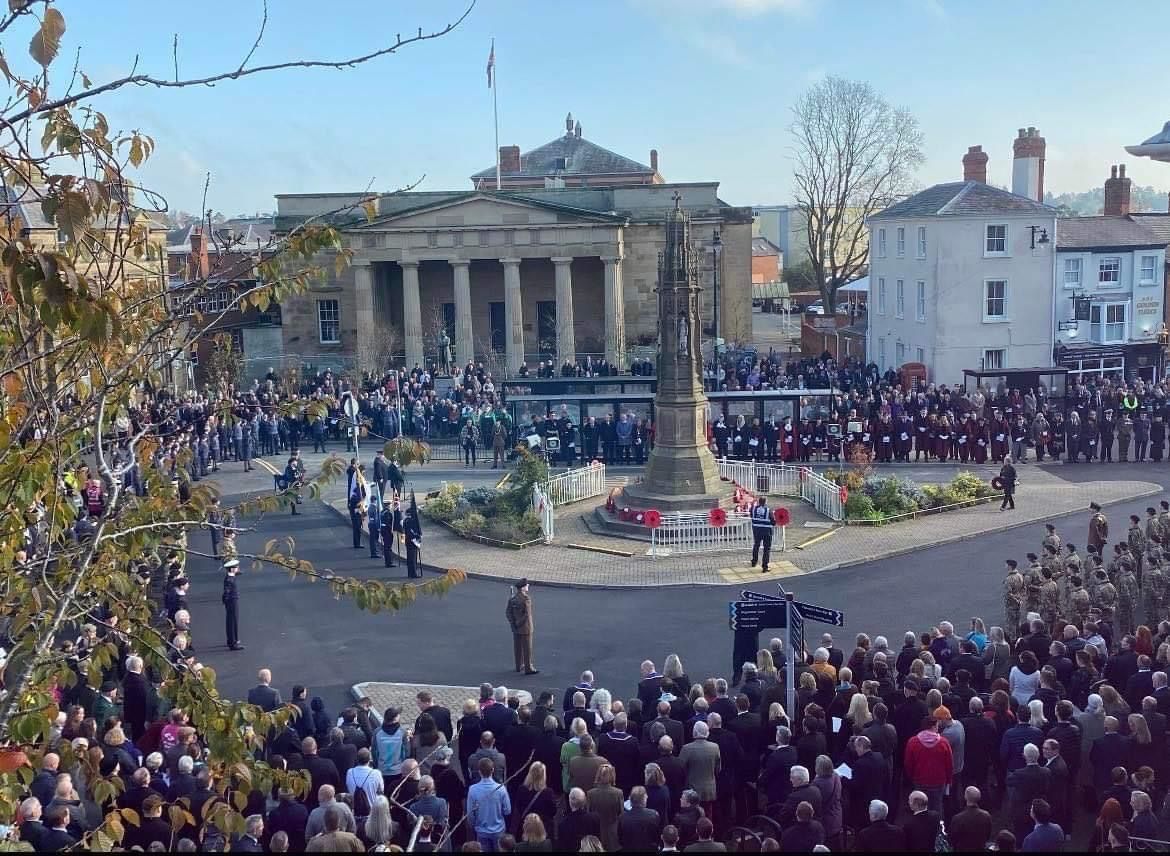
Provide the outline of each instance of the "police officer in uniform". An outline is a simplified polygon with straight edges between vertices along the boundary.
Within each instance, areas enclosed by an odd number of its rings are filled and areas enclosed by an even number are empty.
[[[394,494],[384,505],[381,517],[381,530],[383,555],[385,567],[390,568],[395,567],[395,543],[396,533],[403,531],[401,510],[398,495]]]
[[[243,650],[244,646],[239,642],[238,621],[238,604],[239,596],[236,578],[239,568],[239,560],[233,558],[224,562],[223,566],[225,571],[222,599],[225,609],[226,640],[228,649],[234,651]]]
[[[766,496],[759,496],[756,505],[752,508],[751,516],[753,543],[751,567],[756,567],[758,561],[761,544],[763,545],[762,573],[767,574],[770,554],[773,530],[773,521],[766,505]]]
[[[408,574],[408,578],[421,578],[421,573],[418,568],[418,561],[422,535],[415,507],[413,503],[404,516],[403,521],[403,527],[406,544],[406,553]]]

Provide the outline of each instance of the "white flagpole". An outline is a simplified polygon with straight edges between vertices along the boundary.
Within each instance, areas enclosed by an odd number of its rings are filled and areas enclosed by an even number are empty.
[[[492,52],[493,59],[492,68],[493,113],[495,136],[496,164],[496,188],[498,192],[501,188],[501,170],[499,141],[497,96],[498,82],[494,58],[494,41],[493,39]]]

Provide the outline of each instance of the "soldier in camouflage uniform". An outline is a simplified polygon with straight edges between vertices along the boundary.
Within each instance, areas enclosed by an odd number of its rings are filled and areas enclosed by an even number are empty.
[[[1170,546],[1170,514],[1170,501],[1164,500],[1160,502],[1160,508],[1157,515],[1158,539],[1161,544],[1164,548]]]
[[[1071,543],[1065,544],[1066,555],[1064,560],[1066,567],[1075,566],[1075,573],[1083,579],[1084,571],[1083,559],[1077,551],[1076,546]]]
[[[1056,628],[1059,592],[1057,583],[1053,578],[1052,571],[1048,568],[1043,568],[1041,572],[1042,581],[1038,593],[1038,610],[1043,621],[1054,638],[1059,638]]]
[[[1148,544],[1156,544],[1160,546],[1163,540],[1162,535],[1161,523],[1157,515],[1156,509],[1152,506],[1146,508],[1146,517],[1144,533]]]
[[[1128,635],[1134,632],[1136,625],[1134,620],[1136,608],[1139,602],[1139,594],[1136,579],[1129,564],[1122,562],[1116,585],[1117,601],[1116,605],[1117,629],[1119,635]]]
[[[1082,579],[1078,576],[1072,576],[1070,580],[1070,592],[1071,614],[1076,614],[1082,628],[1089,617],[1091,602],[1088,591],[1084,587]]]
[[[1024,579],[1017,569],[1018,563],[1014,560],[1006,560],[1007,572],[1003,582],[1004,590],[1004,607],[1005,611],[1004,630],[1007,637],[1014,640],[1019,631],[1022,621],[1022,609],[1025,593],[1025,584]]]
[[[1141,525],[1140,518],[1136,515],[1130,515],[1130,526],[1127,532],[1127,543],[1133,563],[1136,582],[1139,592],[1142,586],[1143,564],[1142,560],[1146,550],[1146,539]]]
[[[1113,583],[1109,581],[1107,573],[1104,569],[1098,568],[1095,572],[1095,590],[1091,592],[1092,605],[1100,610],[1109,609],[1111,613],[1117,604],[1118,593]]]
[[[1143,618],[1147,626],[1154,627],[1161,619],[1166,591],[1167,581],[1162,568],[1159,551],[1152,545],[1146,556],[1145,571],[1143,577]]]
[[[1060,536],[1056,534],[1054,524],[1045,524],[1046,534],[1042,542],[1042,546],[1046,548],[1051,545],[1059,555],[1061,545],[1061,541]]]
[[[1027,558],[1030,564],[1025,574],[1026,589],[1025,594],[1025,607],[1027,612],[1037,612],[1039,607],[1039,593],[1042,582],[1042,567],[1036,553],[1028,553]]]

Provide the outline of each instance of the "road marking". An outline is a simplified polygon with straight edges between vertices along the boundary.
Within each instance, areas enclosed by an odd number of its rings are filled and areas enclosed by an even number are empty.
[[[720,568],[717,572],[722,580],[728,583],[749,583],[764,580],[776,579],[785,577],[803,575],[804,571],[788,560],[770,561],[769,573],[763,574],[758,568],[744,567]]]
[[[824,540],[837,533],[840,527],[837,527],[813,537],[800,544],[796,545],[796,549],[803,550]]]
[[[253,461],[268,471],[271,475],[278,475],[281,473],[265,460],[261,458],[254,458]]]
[[[628,558],[633,556],[634,554],[630,552],[609,548],[585,544],[574,544],[570,543],[565,545],[567,548],[587,551]]]

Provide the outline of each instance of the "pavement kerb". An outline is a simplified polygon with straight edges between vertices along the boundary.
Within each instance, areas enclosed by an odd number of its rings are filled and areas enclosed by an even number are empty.
[[[1026,525],[1050,520],[1053,516],[1060,517],[1074,512],[1063,512],[1055,515],[1043,514],[1022,518],[1013,518],[1013,522],[1010,526],[995,527],[977,532],[951,536],[933,540],[928,545],[933,546],[962,542],[1014,528],[1021,525]],[[921,544],[915,546],[892,549],[876,555],[854,558],[826,565],[807,572],[809,574],[820,573],[896,557],[909,554],[927,545]],[[1102,503],[1103,507],[1114,506],[1164,492],[1160,486],[1153,486],[1143,492],[1128,497]]]
[[[829,564],[808,571],[802,575],[816,574],[883,560],[913,553],[924,546],[934,546],[971,540],[987,535],[1051,519],[1053,515],[1039,514],[1020,518],[1012,518],[1009,525],[999,526],[977,532],[945,537],[909,547],[900,547],[869,556],[859,557]],[[716,588],[735,585],[731,583],[721,583],[667,582],[644,585],[621,585],[605,583],[584,583],[538,580],[532,579],[529,584],[535,587],[586,590],[607,590],[624,591],[646,589],[691,588],[700,585]],[[1151,487],[1138,494],[1102,503],[1104,508],[1136,500],[1164,492],[1161,487],[1150,483]],[[509,577],[463,569],[466,576],[471,579],[501,583],[510,581]],[[325,505],[345,524],[349,524],[348,512],[324,500],[319,500]],[[437,575],[446,574],[447,568],[419,562],[420,569]],[[1063,512],[1054,516],[1064,516],[1074,512]]]

